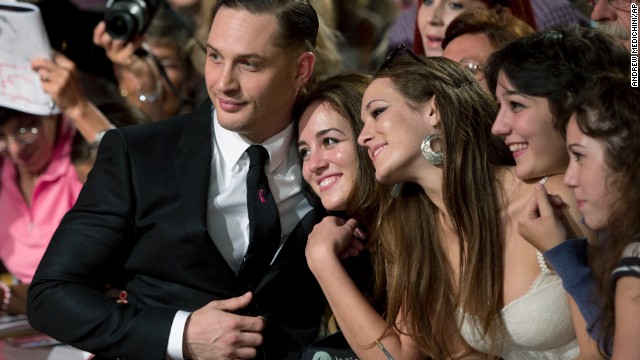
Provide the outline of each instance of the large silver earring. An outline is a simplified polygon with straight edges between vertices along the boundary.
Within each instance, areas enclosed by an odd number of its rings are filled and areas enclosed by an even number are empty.
[[[437,140],[440,138],[439,133],[435,132],[428,136],[422,141],[421,148],[422,153],[425,158],[430,164],[438,166],[443,164],[444,158],[444,153],[440,151],[440,152],[433,150],[431,143],[433,140]]]

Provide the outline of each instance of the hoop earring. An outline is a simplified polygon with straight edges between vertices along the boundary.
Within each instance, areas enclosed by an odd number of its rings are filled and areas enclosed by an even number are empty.
[[[438,133],[434,132],[433,134],[429,135],[422,141],[421,148],[422,153],[425,158],[430,164],[438,166],[443,164],[444,158],[444,153],[441,151],[435,151],[431,146],[432,140],[438,140],[440,137]]]

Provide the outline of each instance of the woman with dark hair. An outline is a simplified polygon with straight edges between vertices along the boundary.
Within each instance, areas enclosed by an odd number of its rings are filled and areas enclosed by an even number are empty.
[[[521,216],[520,227],[523,234],[537,247],[552,248],[549,252],[565,251],[564,263],[555,263],[566,287],[570,292],[587,293],[588,300],[581,309],[585,312],[591,311],[590,317],[597,320],[597,324],[592,324],[594,336],[598,339],[603,353],[616,359],[638,358],[640,351],[637,339],[640,321],[640,307],[638,301],[640,293],[640,197],[638,186],[640,179],[640,124],[637,117],[640,112],[640,90],[629,86],[629,77],[613,74],[608,74],[597,78],[579,94],[577,110],[571,117],[567,125],[567,147],[571,160],[564,176],[564,183],[573,190],[578,201],[580,211],[587,226],[593,230],[603,232],[601,248],[596,257],[593,269],[600,286],[599,294],[589,293],[589,273],[584,270],[587,266],[585,239],[578,238],[563,222],[560,208],[565,205],[565,200],[557,196],[549,196],[543,186],[539,186],[528,206],[528,211]]]
[[[572,99],[575,95],[579,91],[599,73],[615,72],[622,74],[630,74],[629,53],[609,35],[599,30],[577,26],[562,26],[539,32],[512,42],[492,55],[485,71],[487,83],[491,92],[495,94],[502,105],[500,114],[492,130],[494,134],[503,137],[508,128],[502,128],[503,120],[500,116],[523,106],[515,102],[510,102],[501,95],[524,96],[542,98],[547,101],[553,126],[560,135],[564,135],[566,124],[573,110]],[[517,94],[508,94],[507,88],[513,87]],[[565,165],[569,158],[565,155]]]

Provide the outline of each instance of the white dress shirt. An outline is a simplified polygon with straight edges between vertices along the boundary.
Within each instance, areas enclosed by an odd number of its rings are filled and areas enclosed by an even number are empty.
[[[249,223],[246,196],[246,179],[250,162],[246,149],[253,143],[241,135],[223,128],[219,123],[215,109],[213,109],[212,146],[212,158],[210,184],[207,199],[207,230],[214,243],[231,269],[237,273],[249,243]],[[294,128],[293,123],[282,131],[261,144],[269,152],[269,160],[266,165],[266,171],[269,184],[278,208],[281,225],[281,235],[280,246],[274,258],[278,256],[281,246],[297,224],[312,208],[302,193],[301,168],[299,157],[293,139]],[[184,329],[189,313],[184,311],[178,311],[172,325],[167,351],[168,359],[183,360],[182,350]]]

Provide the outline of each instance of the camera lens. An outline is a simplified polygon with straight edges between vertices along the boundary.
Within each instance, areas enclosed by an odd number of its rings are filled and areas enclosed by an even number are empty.
[[[142,34],[146,30],[160,3],[160,0],[111,0],[107,2],[105,15],[104,19],[106,24],[106,31],[115,39],[124,40],[128,40],[138,34]]]
[[[112,12],[105,16],[106,27],[108,32],[114,39],[118,39],[125,40],[129,39],[137,33],[137,27],[138,27],[136,19],[131,14],[122,12]]]

